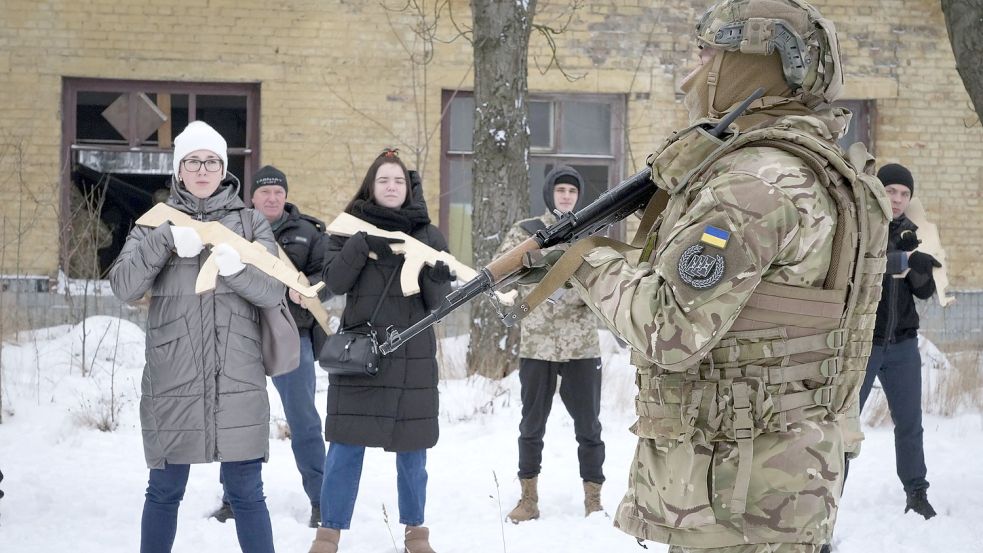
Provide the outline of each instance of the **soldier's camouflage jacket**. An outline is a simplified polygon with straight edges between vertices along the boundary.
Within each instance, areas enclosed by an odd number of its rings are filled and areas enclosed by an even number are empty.
[[[599,317],[632,346],[639,393],[636,400],[638,444],[627,493],[617,513],[616,526],[637,537],[688,547],[708,548],[760,543],[824,543],[829,540],[841,491],[844,454],[858,451],[857,394],[868,355],[880,286],[890,209],[880,184],[869,175],[872,157],[849,164],[833,142],[848,120],[849,113],[837,109],[808,116],[786,116],[765,127],[769,142],[751,142],[700,168],[700,163],[717,144],[704,133],[690,133],[649,157],[655,183],[669,193],[668,205],[650,233],[655,251],[645,260],[638,249],[623,253],[603,246],[590,251],[572,281]],[[699,167],[692,179],[683,177]]]
[[[551,300],[545,301],[520,321],[520,357],[525,358],[562,362],[574,359],[586,359],[600,357],[598,330],[599,321],[577,292],[571,289],[561,288],[554,293]],[[522,228],[523,223],[537,219],[547,226],[556,223],[556,217],[548,212],[542,216],[518,222],[512,227],[499,248],[497,255],[507,252],[529,237],[530,233]],[[533,289],[534,285],[518,285],[520,296],[525,296]]]

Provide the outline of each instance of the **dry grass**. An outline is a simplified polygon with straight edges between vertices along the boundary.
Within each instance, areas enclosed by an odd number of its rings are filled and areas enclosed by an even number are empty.
[[[944,359],[923,359],[923,363],[929,363],[928,371],[923,370],[922,395],[922,410],[926,413],[949,417],[961,412],[974,411],[983,412],[983,351],[961,349],[944,352]],[[892,423],[885,396],[877,383],[872,391],[864,411],[864,421],[871,426],[885,426]]]

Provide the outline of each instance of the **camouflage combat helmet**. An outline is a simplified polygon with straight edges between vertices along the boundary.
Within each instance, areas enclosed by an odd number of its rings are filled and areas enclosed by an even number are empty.
[[[840,96],[844,83],[842,67],[834,24],[812,6],[800,0],[722,0],[709,8],[697,24],[697,38],[701,48],[708,47],[754,55],[769,55],[777,51],[781,59],[785,80],[793,92],[801,96],[804,103],[812,107],[822,102],[832,102]]]

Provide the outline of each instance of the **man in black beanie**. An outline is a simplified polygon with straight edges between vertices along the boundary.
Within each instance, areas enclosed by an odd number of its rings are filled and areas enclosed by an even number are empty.
[[[890,223],[886,270],[883,280],[882,296],[878,306],[872,348],[860,397],[860,410],[864,407],[876,376],[879,380],[886,397],[895,428],[896,469],[907,496],[905,512],[912,510],[928,519],[937,514],[928,500],[926,491],[929,486],[924,458],[921,400],[921,362],[917,338],[919,319],[913,298],[928,299],[936,292],[932,269],[942,265],[928,253],[918,251],[917,226],[904,215],[914,191],[914,180],[909,170],[898,164],[889,164],[882,167],[877,174],[884,186],[891,203],[893,219]]]
[[[271,378],[279,394],[290,431],[291,446],[305,492],[311,503],[310,527],[318,527],[320,520],[320,493],[323,477],[323,464],[325,452],[321,418],[315,406],[314,334],[321,331],[311,314],[300,304],[301,296],[288,288],[288,306],[300,333],[301,352],[299,366],[289,373]],[[287,201],[288,185],[286,175],[275,167],[267,164],[254,174],[251,199],[256,216],[263,215],[270,224],[277,242],[297,269],[303,272],[312,283],[320,282],[323,265],[323,250],[321,243],[325,228],[324,223],[315,218],[301,213],[298,207]],[[235,517],[227,500],[223,499],[223,505],[210,516],[222,522]]]

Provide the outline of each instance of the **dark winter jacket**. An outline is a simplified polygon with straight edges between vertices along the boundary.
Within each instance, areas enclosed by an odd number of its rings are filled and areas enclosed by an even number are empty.
[[[215,290],[196,295],[195,282],[200,268],[210,254],[207,248],[196,258],[180,258],[174,252],[174,243],[169,224],[156,228],[134,227],[108,276],[115,295],[127,303],[140,299],[148,290],[151,295],[146,338],[146,365],[143,373],[140,412],[146,461],[150,468],[163,468],[166,463],[181,464],[268,458],[269,406],[264,368],[262,364],[258,307],[277,306],[285,291],[283,285],[250,265],[231,277],[219,276]],[[197,199],[181,185],[172,183],[169,205],[202,221],[218,221],[243,236],[242,220],[253,222],[253,239],[275,255],[276,244],[267,219],[258,215],[239,217],[245,207],[238,196],[238,182],[227,178],[209,199]]]
[[[930,298],[936,290],[934,276],[911,269],[904,278],[897,278],[893,276],[902,273],[907,269],[907,252],[898,249],[897,244],[903,231],[916,231],[918,227],[903,214],[890,222],[889,232],[887,269],[883,278],[882,296],[878,305],[873,342],[877,344],[890,343],[916,337],[919,326],[919,318],[915,305],[914,298],[925,299]]]
[[[320,282],[322,278],[324,249],[321,241],[324,236],[325,224],[318,219],[301,213],[297,206],[287,202],[284,209],[287,218],[274,232],[277,241],[298,270],[304,273],[312,284]],[[287,304],[299,329],[311,329],[316,323],[310,312],[288,299]]]
[[[410,451],[434,447],[438,438],[438,372],[435,336],[431,329],[406,342],[400,349],[382,358],[379,373],[374,377],[345,377],[332,375],[329,380],[325,437],[327,441],[381,448],[391,451]],[[386,255],[377,260],[369,259],[367,249],[344,248],[347,238],[333,236],[328,238],[324,278],[330,293],[347,296],[341,323],[343,328],[352,327],[363,332],[390,276],[401,269],[404,258],[399,255]],[[430,278],[430,269],[424,268],[419,277],[421,293],[404,297],[397,274],[373,323],[382,338],[388,326],[403,330],[421,319],[440,303],[450,291],[449,283],[440,283]],[[431,225],[420,192],[411,204],[399,210],[391,210],[364,202],[351,213],[385,230],[402,231],[435,249],[447,251],[446,241],[437,228]]]

